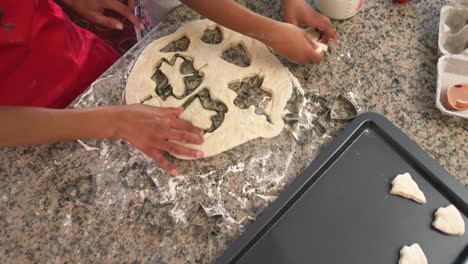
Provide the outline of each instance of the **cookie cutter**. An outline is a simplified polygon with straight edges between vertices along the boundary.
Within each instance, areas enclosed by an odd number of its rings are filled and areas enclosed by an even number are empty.
[[[296,143],[303,145],[307,144],[311,142],[314,134],[323,135],[327,133],[329,123],[333,121],[347,121],[355,118],[359,113],[359,109],[361,109],[356,102],[341,94],[335,97],[331,102],[324,96],[317,92],[312,92],[301,95],[295,88],[294,93],[295,98],[294,101],[295,111],[287,114],[282,118],[290,127],[290,131],[293,138]],[[317,119],[313,120],[311,124],[307,127],[300,123],[302,112],[307,104],[312,104],[318,102],[323,110]],[[345,115],[339,115],[336,110],[336,105],[339,101],[347,105],[353,114]],[[327,120],[328,116],[330,120]]]
[[[320,116],[315,122],[315,124],[319,134],[323,135],[327,133],[328,122],[327,124],[325,121],[326,117],[329,116],[330,110],[328,109],[325,113]]]
[[[307,144],[311,142],[313,138],[314,132],[320,134],[326,134],[326,124],[322,123],[323,119],[321,117],[329,112],[328,103],[328,99],[322,95],[317,92],[307,93],[303,95],[299,93],[295,89],[295,97],[296,97],[294,101],[295,111],[291,113],[287,113],[283,118],[286,123],[291,127],[290,131],[292,136],[296,143],[303,145]],[[320,117],[307,126],[300,123],[302,112],[305,106],[309,104],[317,103],[318,102],[324,111]]]
[[[330,103],[329,107],[330,111],[330,117],[332,120],[345,121],[351,120],[355,118],[359,113],[359,111],[357,111],[361,108],[353,101],[355,100],[351,100],[347,97],[341,94],[338,95],[338,96],[334,98],[334,100]],[[346,104],[351,110],[352,114],[344,116],[337,113],[336,110],[335,104],[339,102],[341,102],[340,101]]]
[[[319,118],[313,121],[314,126],[313,127],[317,133],[321,135],[326,134],[327,130],[328,123],[325,122],[325,118],[327,117],[331,110],[330,108],[329,101],[326,97],[316,92],[309,94],[309,98],[311,98],[312,102],[318,102],[324,111],[324,112],[320,114]]]
[[[198,70],[194,68],[193,63],[193,59],[189,57],[177,53],[169,60],[163,57],[156,66],[156,70],[152,77],[151,77],[156,84],[156,88],[155,90],[157,95],[165,100],[167,97],[171,96],[179,100],[180,100],[188,96],[197,88],[201,85],[201,82],[195,87],[190,91],[188,90],[186,82],[185,87],[184,93],[180,96],[174,95],[173,88],[166,76],[161,72],[160,68],[164,63],[174,68],[176,62],[178,58],[184,60],[184,63],[188,62],[192,64],[191,69],[182,73],[182,68],[178,69],[181,73],[185,75],[184,78],[184,83],[185,81],[185,77],[190,76],[194,76],[198,78],[203,78],[204,74]],[[162,80],[158,82],[157,78],[158,74],[162,79]]]
[[[210,128],[206,129],[205,128],[205,133],[211,133],[215,131],[221,125],[224,120],[225,115],[228,111],[227,106],[223,103],[212,100],[211,97],[209,90],[205,89],[203,89],[197,94],[189,98],[182,106],[185,110],[194,100],[199,99],[202,106],[205,110],[208,110],[215,111],[217,114],[211,117],[212,124]],[[221,119],[221,122],[218,122],[217,119],[218,115]],[[209,107],[209,101],[212,101],[213,105]]]

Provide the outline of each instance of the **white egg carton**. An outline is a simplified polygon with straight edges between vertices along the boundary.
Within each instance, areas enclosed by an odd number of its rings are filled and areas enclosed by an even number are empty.
[[[439,36],[438,43],[439,51],[443,56],[439,59],[438,66],[438,77],[436,99],[436,106],[443,114],[468,119],[468,110],[460,111],[454,111],[450,110],[445,107],[445,96],[448,88],[456,84],[463,83],[468,83],[468,0],[457,0],[454,6],[444,6],[441,11],[439,30]]]
[[[444,55],[439,59],[438,64],[438,79],[437,84],[436,105],[439,110],[444,114],[468,119],[468,109],[461,111],[454,111],[450,110],[445,107],[445,98],[448,88],[460,83],[468,83],[468,56],[456,55]]]

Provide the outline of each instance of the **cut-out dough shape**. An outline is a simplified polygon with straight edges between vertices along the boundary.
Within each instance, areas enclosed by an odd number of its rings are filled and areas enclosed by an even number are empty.
[[[192,102],[184,111],[179,117],[179,118],[190,122],[194,125],[205,130],[211,128],[212,124],[212,120],[211,118],[216,115],[218,115],[216,111],[204,109],[201,103],[199,98],[195,98]]]
[[[142,99],[152,97],[145,104],[161,107],[181,107],[188,100],[204,89],[208,90],[212,100],[222,103],[228,108],[224,116],[224,120],[216,130],[204,134],[204,143],[200,145],[184,144],[186,146],[203,151],[206,157],[213,156],[257,138],[271,138],[277,136],[284,128],[283,112],[292,93],[293,85],[289,72],[271,52],[267,46],[256,40],[228,29],[208,20],[199,20],[184,25],[172,34],[154,41],[146,47],[136,62],[128,78],[125,95],[127,104],[140,103]],[[173,41],[179,39],[184,36],[190,39],[190,44],[186,52],[177,52],[182,56],[193,59],[193,67],[198,70],[203,70],[204,78],[202,82],[191,95],[181,99],[170,97],[163,101],[155,92],[155,82],[151,79],[158,64],[164,58],[168,61],[176,54],[160,52],[161,49]],[[263,112],[271,118],[268,122],[262,115],[255,114],[255,107],[251,106],[247,109],[241,109],[233,104],[238,94],[228,88],[228,84],[256,74],[263,77],[262,89],[272,95]],[[249,57],[252,64],[248,67],[239,67],[223,60],[220,56],[223,51],[241,42]],[[223,41],[218,44],[205,44],[201,39],[206,29],[212,29],[218,27],[223,36]],[[194,118],[188,113],[184,116],[188,119]],[[191,115],[199,115],[194,111]],[[189,159],[184,156],[177,158]]]
[[[423,251],[419,245],[419,244],[415,243],[408,247],[409,246],[404,246],[400,251],[400,258],[398,264],[427,264],[428,262],[426,257]]]
[[[462,236],[465,232],[465,224],[463,219],[460,213],[457,208],[453,204],[448,206],[439,208],[435,213],[435,219],[432,224],[436,228],[442,232],[449,235],[455,235]]]
[[[328,47],[326,44],[322,43],[319,41],[320,35],[320,33],[316,31],[316,30],[312,28],[309,28],[305,30],[307,35],[312,41],[312,42],[318,45],[318,47],[316,50],[316,52],[320,53],[321,51],[326,52],[328,51]]]
[[[392,182],[392,188],[390,192],[392,194],[401,196],[410,199],[422,204],[427,202],[424,194],[419,188],[416,182],[414,181],[409,173],[405,173],[396,176]]]

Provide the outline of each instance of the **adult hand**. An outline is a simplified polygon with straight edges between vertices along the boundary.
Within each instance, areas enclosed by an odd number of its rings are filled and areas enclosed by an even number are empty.
[[[279,26],[275,28],[274,36],[267,40],[267,44],[284,57],[293,62],[300,64],[308,64],[310,63],[319,64],[324,55],[323,52],[317,53],[318,45],[312,42],[312,40],[307,36],[306,31],[292,24],[284,23],[279,22]]]
[[[124,4],[116,0],[65,0],[66,3],[71,7],[78,13],[85,18],[95,23],[115,29],[122,30],[123,26],[122,22],[114,18],[105,16],[103,13],[106,9],[115,11],[125,17],[135,25],[139,30],[145,28],[134,14],[132,9]]]
[[[315,10],[307,3],[303,0],[283,0],[282,3],[283,14],[286,21],[287,22],[297,26],[306,26],[318,29],[323,32],[321,42],[326,43],[331,39],[336,43],[338,43],[338,38],[332,26],[331,21],[329,18],[319,13]]]
[[[167,152],[178,155],[195,158],[200,158],[204,155],[202,151],[182,146],[180,143],[195,144],[200,145],[203,141],[203,130],[193,125],[189,122],[179,119],[177,116],[183,112],[183,108],[158,108],[145,105],[136,104],[124,106],[120,113],[118,129],[116,136],[124,139],[131,143],[131,144],[156,161],[166,170],[173,175],[178,175],[177,169],[164,157],[163,153]]]

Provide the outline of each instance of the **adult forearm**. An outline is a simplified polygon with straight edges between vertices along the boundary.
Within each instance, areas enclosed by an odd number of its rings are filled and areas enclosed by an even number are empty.
[[[182,0],[183,3],[197,12],[213,21],[233,30],[256,39],[265,43],[269,43],[275,35],[274,33],[275,29],[281,22],[262,16],[246,8],[232,0]]]
[[[2,125],[0,128],[0,146],[16,146],[34,144],[43,144],[69,140],[93,138],[111,138],[116,136],[117,130],[115,121],[118,117],[118,114],[113,107],[105,107],[90,109],[83,109],[71,110],[73,109],[62,110],[28,107],[0,107],[0,121]]]

